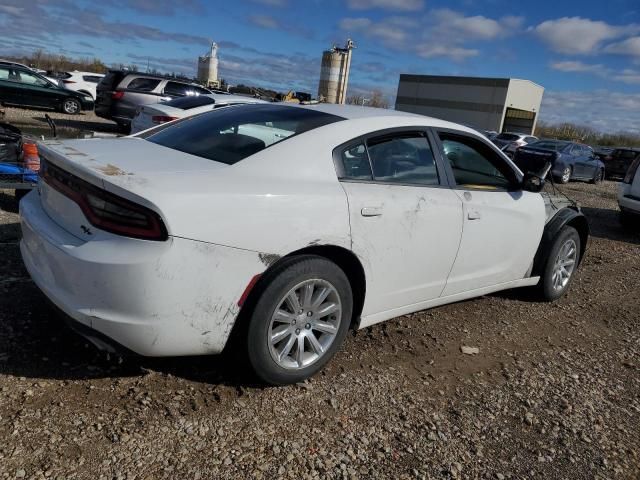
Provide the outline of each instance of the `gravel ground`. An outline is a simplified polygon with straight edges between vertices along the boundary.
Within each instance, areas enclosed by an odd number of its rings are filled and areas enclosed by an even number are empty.
[[[81,138],[93,131],[108,133],[118,133],[117,126],[115,123],[97,116],[93,111],[83,112],[77,115],[70,115],[49,110],[5,107],[0,107],[0,121],[10,123],[18,127],[25,133],[38,136],[43,135],[47,137],[51,137],[52,133],[46,121],[45,114],[47,114],[53,119],[57,129],[57,133],[60,138]]]
[[[11,194],[0,192],[0,419],[0,478],[133,479],[301,478],[566,479],[640,479],[640,234],[623,231],[617,222],[616,183],[606,182],[598,186],[573,183],[563,189],[583,204],[594,232],[587,257],[567,297],[553,304],[538,303],[525,291],[506,292],[402,317],[350,335],[340,353],[321,374],[303,384],[282,388],[262,388],[250,384],[227,357],[153,360],[107,358],[60,324],[24,271],[20,258],[18,218]],[[461,346],[480,348],[477,355],[462,354]]]

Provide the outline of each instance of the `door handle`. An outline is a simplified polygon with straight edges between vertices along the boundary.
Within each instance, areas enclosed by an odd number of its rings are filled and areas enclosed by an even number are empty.
[[[479,211],[475,210],[472,210],[468,212],[468,220],[477,220],[481,219],[481,215]]]
[[[381,216],[382,214],[382,207],[363,207],[361,210],[361,215],[365,217],[372,217]]]

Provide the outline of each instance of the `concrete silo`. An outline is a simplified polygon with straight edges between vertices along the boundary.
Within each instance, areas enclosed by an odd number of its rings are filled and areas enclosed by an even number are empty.
[[[218,46],[214,41],[211,45],[211,49],[209,53],[198,58],[197,80],[208,86],[218,86],[219,83],[218,78],[218,63],[217,52]]]
[[[329,50],[323,52],[320,79],[318,93],[319,100],[328,103],[341,104],[345,104],[350,69],[352,50],[355,46],[352,40],[348,39],[344,48],[339,48],[335,46]]]

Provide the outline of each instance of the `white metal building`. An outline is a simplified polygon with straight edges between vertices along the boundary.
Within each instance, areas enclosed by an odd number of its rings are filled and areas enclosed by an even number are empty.
[[[502,132],[510,131],[532,134],[536,125],[544,91],[543,87],[528,80],[505,78],[489,78],[421,75],[401,74],[396,99],[396,109],[430,116],[467,125],[478,129]]]

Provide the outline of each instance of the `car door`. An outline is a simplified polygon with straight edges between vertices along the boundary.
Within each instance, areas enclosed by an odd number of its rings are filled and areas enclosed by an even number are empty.
[[[525,278],[531,266],[542,235],[545,222],[545,211],[544,202],[540,194],[523,191],[521,187],[521,176],[513,164],[486,142],[475,136],[452,130],[437,130],[437,137],[440,143],[440,151],[454,185],[454,190],[463,203],[463,232],[458,254],[442,295],[447,296],[498,285]]]
[[[584,178],[586,175],[585,171],[587,167],[585,164],[586,160],[584,152],[581,145],[575,144],[571,147],[570,154],[570,158],[571,166],[573,171],[572,178]]]
[[[62,101],[64,94],[62,90],[54,85],[49,81],[34,73],[22,69],[17,72],[20,85],[20,94],[22,98],[21,104],[25,105],[42,107],[55,108],[59,107]]]
[[[387,312],[440,297],[457,252],[462,232],[462,202],[455,192],[448,187],[441,166],[437,165],[427,133],[419,130],[407,131],[403,130],[361,138],[336,149],[334,155],[341,183],[348,197],[353,251],[363,261],[367,275],[367,294],[362,317]]]
[[[586,146],[582,146],[583,152],[584,163],[583,164],[583,174],[585,179],[591,179],[595,178],[597,171],[600,167],[599,166],[599,159],[591,148],[585,145]]]

